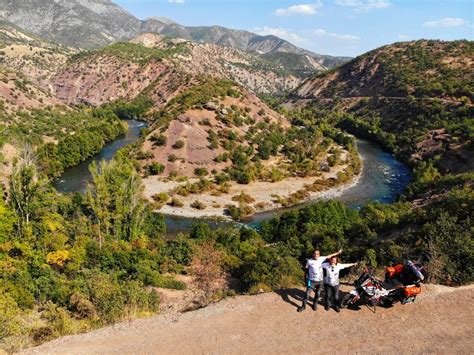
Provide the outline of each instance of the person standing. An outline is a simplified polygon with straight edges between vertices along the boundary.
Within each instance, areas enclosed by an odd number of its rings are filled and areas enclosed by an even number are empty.
[[[336,311],[336,312],[340,312],[339,297],[339,276],[340,270],[351,267],[357,265],[357,263],[343,264],[339,264],[337,256],[332,256],[328,262],[324,262],[322,265],[324,272],[325,303],[325,310],[328,311],[332,303]]]
[[[315,292],[315,296],[312,308],[315,312],[317,310],[317,306],[321,291],[323,282],[323,270],[322,265],[325,261],[342,253],[342,249],[337,252],[326,256],[321,256],[319,250],[315,250],[312,256],[312,258],[308,259],[305,268],[305,279],[306,291],[304,299],[302,305],[296,311],[301,312],[305,310],[308,301],[311,293],[313,290]]]

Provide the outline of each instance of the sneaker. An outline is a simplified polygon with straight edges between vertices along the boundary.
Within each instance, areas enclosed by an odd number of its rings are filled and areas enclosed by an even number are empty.
[[[329,309],[329,308],[326,304],[324,308],[327,312]]]
[[[338,314],[340,312],[340,308],[339,307],[335,307],[335,310]]]
[[[297,311],[300,312],[304,311],[306,307],[305,306],[301,306],[299,307],[298,307]]]
[[[312,306],[313,311],[316,311],[317,309],[317,303],[314,303]]]

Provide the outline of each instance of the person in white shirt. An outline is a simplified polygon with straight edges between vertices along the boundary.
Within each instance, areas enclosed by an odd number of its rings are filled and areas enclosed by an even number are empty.
[[[325,302],[325,310],[329,310],[332,302],[337,313],[340,311],[339,306],[339,276],[340,270],[351,267],[357,265],[357,263],[343,264],[339,264],[337,256],[332,256],[334,257],[329,258],[329,261],[323,263],[322,266],[324,273]]]
[[[312,291],[316,292],[312,308],[316,311],[319,297],[321,292],[323,280],[323,270],[322,266],[325,261],[342,253],[342,249],[337,252],[326,256],[321,256],[319,250],[315,250],[312,256],[312,258],[308,259],[305,268],[305,279],[306,291],[305,296],[303,300],[302,306],[298,307],[298,312],[304,311]]]

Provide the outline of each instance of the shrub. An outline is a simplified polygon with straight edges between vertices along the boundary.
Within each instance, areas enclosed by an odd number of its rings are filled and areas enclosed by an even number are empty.
[[[224,253],[216,248],[213,241],[207,241],[202,244],[195,247],[194,254],[191,264],[191,269],[194,276],[194,282],[198,290],[201,290],[201,304],[205,304],[219,291],[227,288],[228,280],[228,275],[223,266]]]
[[[205,176],[207,176],[209,173],[207,169],[205,168],[203,168],[199,167],[201,168],[196,168],[194,169],[194,173],[195,175],[200,177]]]
[[[242,169],[232,169],[231,173],[232,177],[237,183],[242,184],[248,184],[252,181],[253,177],[253,173],[247,169],[246,170]]]
[[[211,123],[209,119],[207,118],[204,119],[199,122],[200,125],[211,126]]]
[[[231,218],[235,220],[236,221],[240,221],[249,216],[254,212],[254,209],[250,206],[244,203],[240,203],[239,206],[231,205],[226,206],[226,213],[231,216]]]
[[[243,203],[251,203],[255,202],[255,200],[251,195],[247,194],[242,191],[239,195],[235,195],[232,197],[232,201]]]
[[[167,137],[162,134],[156,134],[152,136],[151,139],[154,143],[154,145],[159,146],[165,146],[167,142]]]
[[[214,160],[215,162],[219,163],[223,162],[227,162],[229,158],[228,155],[228,153],[224,153],[222,154],[221,154],[215,157]]]
[[[170,154],[168,157],[168,161],[170,162],[174,162],[179,159],[175,154]]]
[[[185,142],[181,140],[177,140],[173,145],[172,147],[175,149],[180,149],[184,147],[185,146]]]
[[[270,181],[273,182],[277,182],[282,180],[283,178],[283,173],[278,168],[272,167],[270,174]]]
[[[136,159],[141,160],[147,160],[153,158],[153,153],[148,151],[147,152],[141,151],[136,154]]]
[[[158,175],[163,173],[165,169],[165,166],[162,164],[155,162],[154,162],[148,166],[148,172],[152,175]]]
[[[52,302],[48,302],[44,307],[45,308],[41,316],[48,322],[47,328],[41,331],[43,337],[43,341],[49,338],[73,334],[89,329],[86,323],[76,321],[72,318],[70,313],[65,309],[56,305]],[[38,334],[36,334],[36,338],[38,338]]]
[[[168,202],[169,198],[170,198],[168,194],[164,192],[160,193],[159,193],[152,196],[153,200],[158,203],[158,204],[162,206],[163,205],[167,202]]]
[[[96,317],[96,311],[95,307],[92,302],[83,295],[78,293],[74,293],[71,297],[69,301],[69,308],[78,319],[86,319],[84,318],[92,319]]]
[[[91,299],[96,308],[100,321],[104,324],[109,324],[121,320],[129,318],[140,312],[157,312],[159,303],[156,292],[152,291],[150,292],[144,289],[142,285],[136,281],[126,281],[120,284],[113,276],[98,275],[89,279],[89,284],[91,295]]]
[[[190,208],[191,207],[195,209],[202,210],[206,209],[207,206],[204,203],[197,200],[196,200],[190,204]]]
[[[1,288],[2,297],[0,297],[0,339],[4,339],[8,337],[21,334],[23,330],[23,325],[20,319],[22,312],[13,298]]]
[[[169,203],[170,206],[175,207],[183,207],[184,205],[184,203],[182,201],[175,197],[173,197],[171,201]]]

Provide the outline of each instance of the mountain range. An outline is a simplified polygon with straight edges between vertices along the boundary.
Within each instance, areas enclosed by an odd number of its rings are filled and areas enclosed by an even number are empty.
[[[110,0],[5,0],[0,3],[0,16],[18,26],[45,39],[71,47],[85,49],[95,49],[119,41],[125,41],[144,33],[155,33],[196,42],[200,42],[235,48],[253,53],[275,63],[290,67],[302,76],[333,67],[345,62],[350,58],[336,57],[318,54],[299,48],[285,40],[271,35],[263,36],[247,31],[235,30],[217,26],[205,27],[207,26],[190,27],[184,26],[164,18],[155,17],[144,20],[140,20]]]

